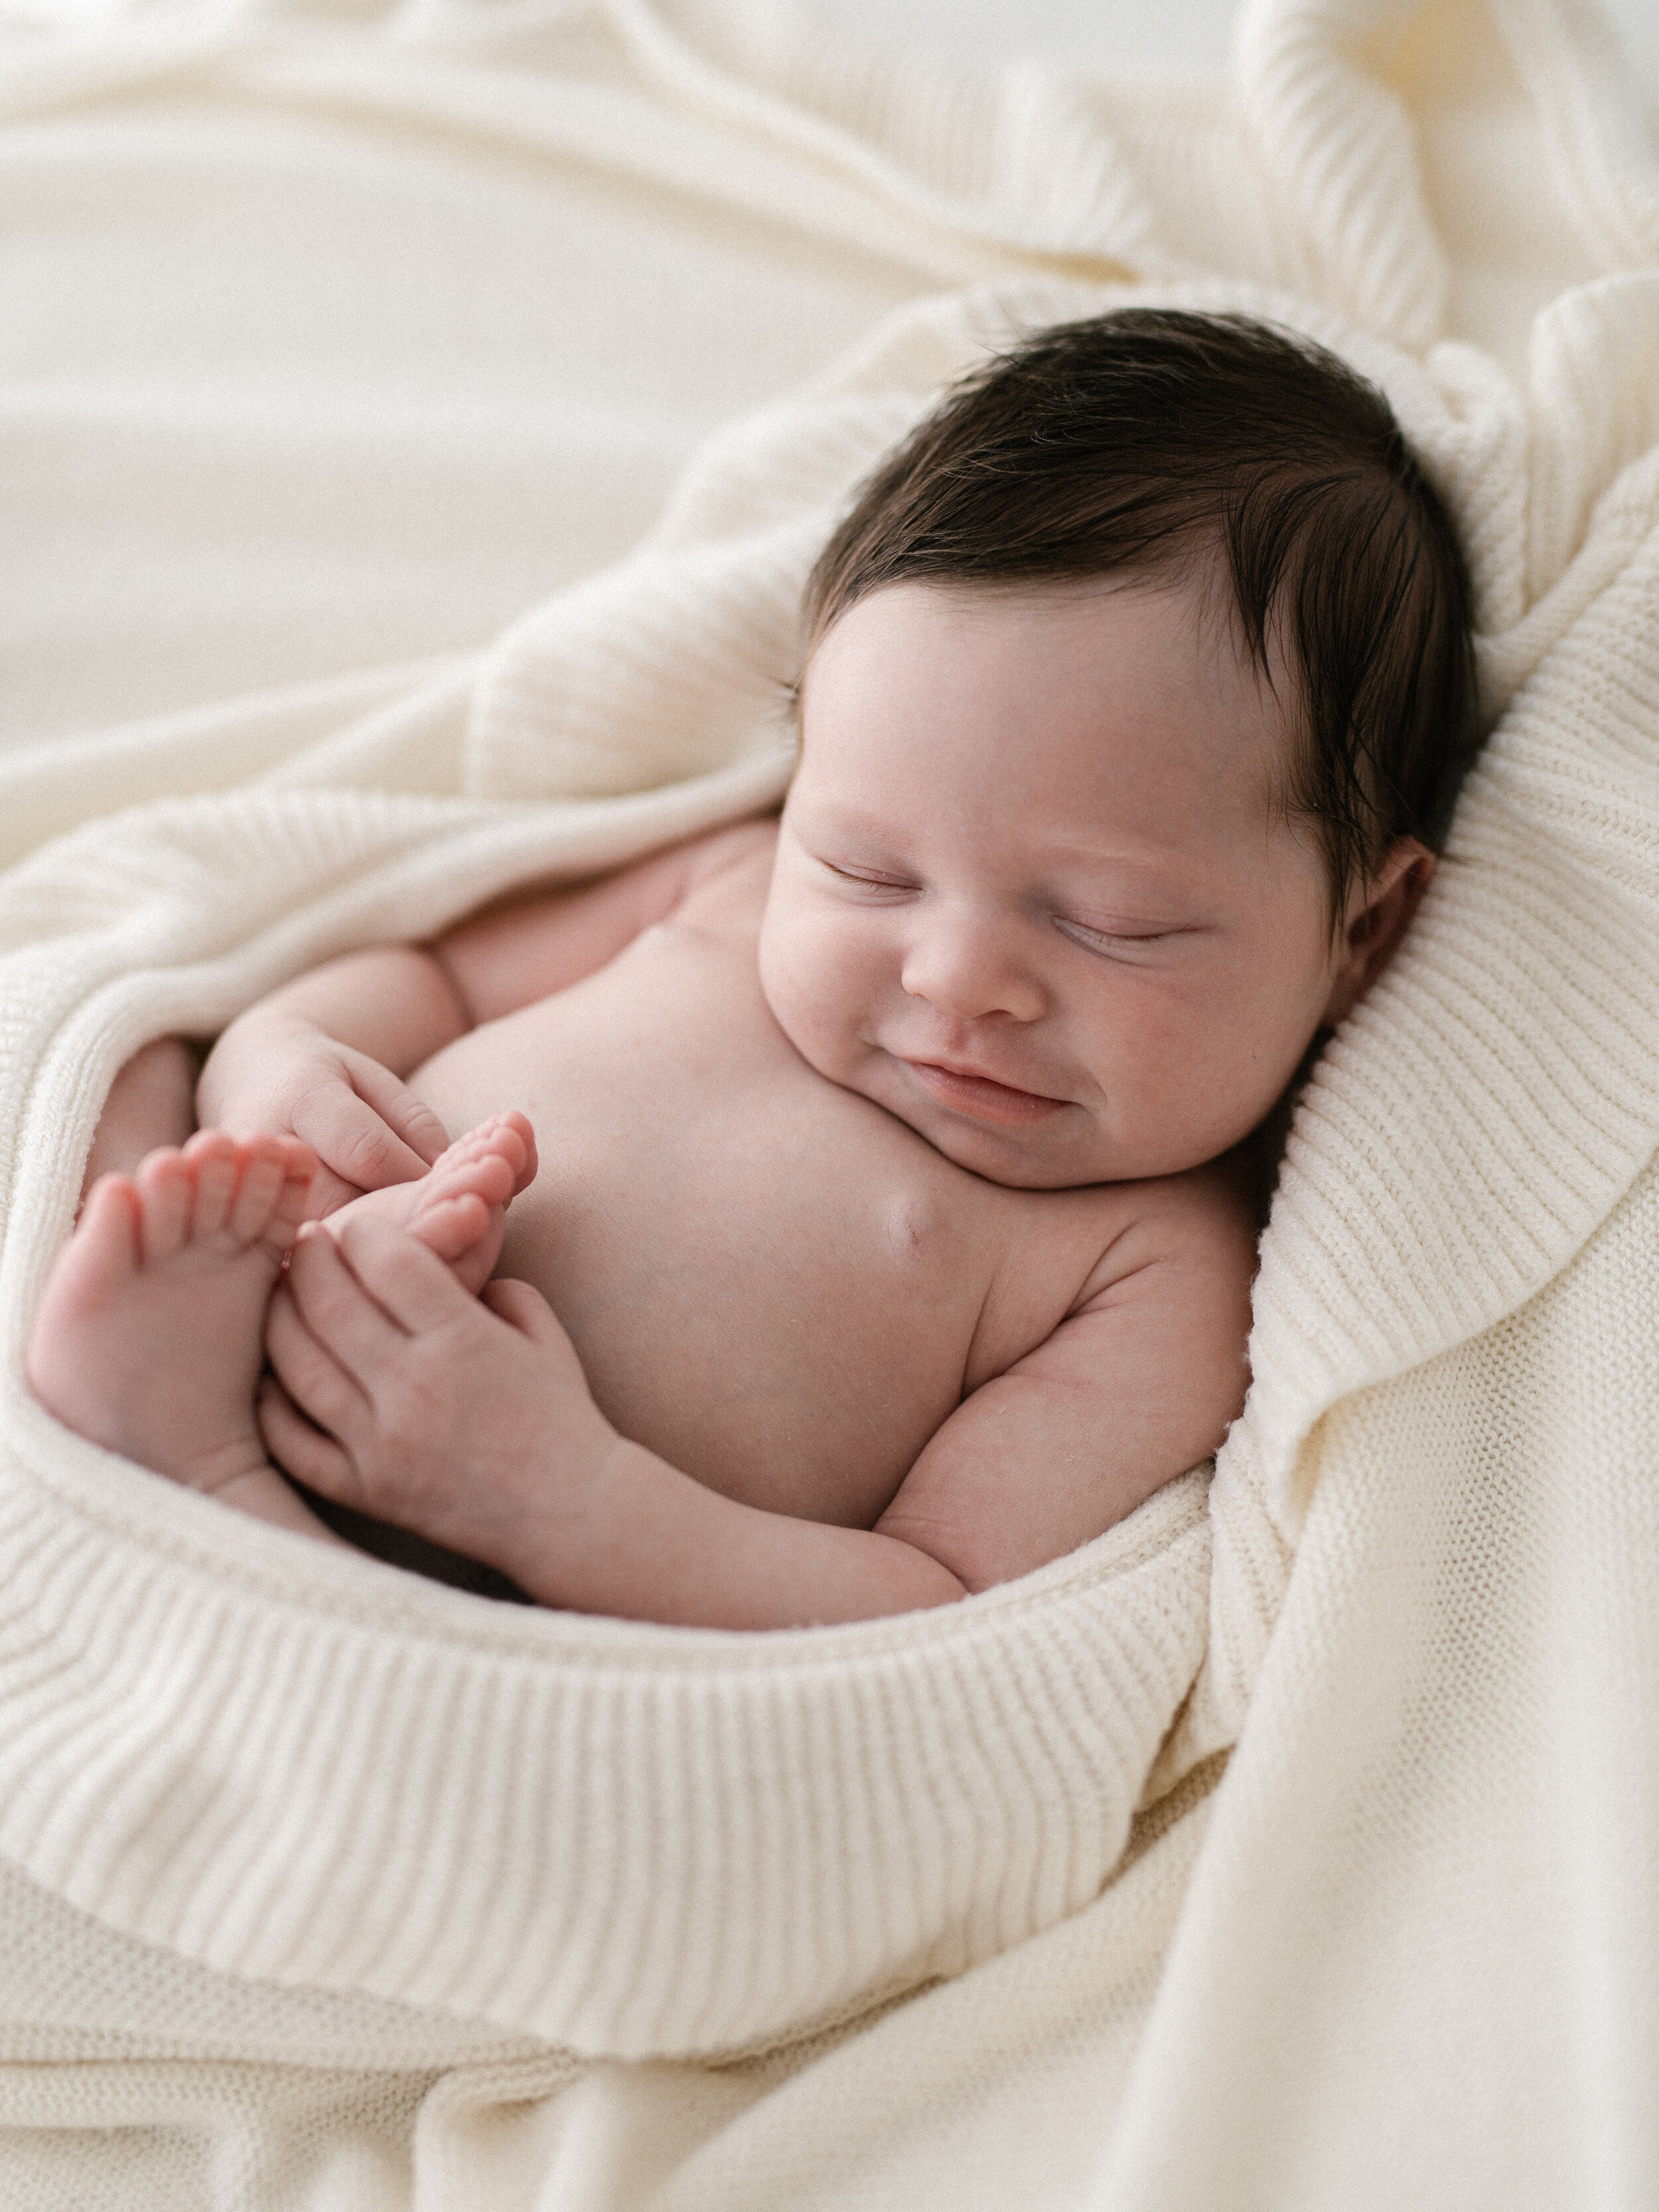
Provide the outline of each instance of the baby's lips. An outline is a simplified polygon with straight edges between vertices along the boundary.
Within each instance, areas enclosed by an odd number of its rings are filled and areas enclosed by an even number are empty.
[[[1019,1096],[1060,1104],[1071,1103],[1067,1097],[1029,1079],[1031,1071],[1019,1070],[1006,1066],[993,1066],[981,1064],[970,1054],[954,1055],[942,1053],[900,1054],[912,1068],[932,1068],[960,1079],[981,1083]],[[1025,1080],[1015,1081],[1016,1073],[1027,1077]]]
[[[1030,1127],[1064,1110],[1072,1103],[1066,1099],[1010,1085],[999,1079],[934,1061],[916,1060],[907,1062],[925,1091],[951,1110],[965,1113],[972,1118],[1006,1127]]]

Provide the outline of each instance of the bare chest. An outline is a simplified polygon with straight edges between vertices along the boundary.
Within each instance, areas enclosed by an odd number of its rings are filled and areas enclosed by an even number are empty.
[[[1061,1320],[1102,1249],[1101,1193],[1009,1191],[959,1170],[884,1109],[823,1079],[802,1061],[773,1022],[741,937],[677,927],[650,932],[599,975],[464,1037],[419,1072],[413,1081],[454,1133],[495,1109],[517,1105],[536,1125],[542,1165],[536,1184],[514,1206],[501,1273],[529,1279],[546,1296],[573,1339],[597,1401],[617,1429],[719,1491],[771,1510],[854,1526],[877,1519],[922,1447],[968,1392],[1040,1343]]]

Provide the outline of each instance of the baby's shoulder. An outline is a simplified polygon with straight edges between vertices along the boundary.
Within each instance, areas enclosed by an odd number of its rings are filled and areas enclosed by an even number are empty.
[[[676,848],[676,895],[663,921],[672,933],[699,938],[724,937],[734,931],[742,938],[753,937],[769,889],[778,826],[775,817],[768,817],[725,826]]]
[[[1247,1180],[1221,1162],[1176,1175],[1049,1194],[1060,1203],[1024,1251],[1025,1265],[1000,1280],[1013,1295],[990,1299],[980,1340],[982,1372],[1031,1371],[1031,1360],[1081,1388],[1114,1390],[1132,1373],[1158,1403],[1168,1401],[1200,1416],[1184,1467],[1210,1450],[1242,1401],[1257,1231]],[[1026,1218],[1035,1229],[1046,1208],[1034,1207]]]
[[[1076,1300],[1075,1310],[1132,1285],[1163,1294],[1174,1279],[1189,1293],[1203,1280],[1231,1297],[1249,1287],[1256,1267],[1258,1224],[1251,1186],[1240,1162],[1231,1157],[1176,1174],[1131,1182],[1096,1186],[1084,1195],[1099,1233],[1099,1251]]]
[[[779,826],[775,816],[752,818],[709,832],[685,848],[687,899],[739,872],[769,867],[775,848]]]

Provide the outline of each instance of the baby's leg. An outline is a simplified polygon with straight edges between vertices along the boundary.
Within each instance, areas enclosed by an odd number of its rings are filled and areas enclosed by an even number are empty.
[[[183,1146],[196,1128],[195,1094],[198,1070],[191,1048],[177,1036],[155,1039],[125,1063],[116,1075],[96,1129],[82,1187],[82,1201],[102,1176],[114,1171],[131,1176],[147,1155],[160,1147]]]
[[[315,1158],[298,1139],[265,1136],[240,1141],[218,1130],[196,1134],[182,1149],[152,1152],[134,1176],[108,1175],[92,1190],[76,1231],[54,1267],[29,1346],[27,1375],[36,1396],[65,1424],[94,1442],[260,1516],[318,1534],[326,1534],[268,1462],[252,1414],[266,1304],[303,1215]]]

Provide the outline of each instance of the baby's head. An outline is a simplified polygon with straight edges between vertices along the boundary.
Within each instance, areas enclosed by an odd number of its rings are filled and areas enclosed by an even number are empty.
[[[1271,1111],[1320,1027],[1340,1020],[1389,956],[1425,884],[1466,751],[1473,691],[1467,579],[1453,532],[1378,392],[1310,343],[1237,319],[1135,309],[1047,331],[962,386],[874,475],[822,556],[809,587],[799,763],[786,807],[760,952],[766,997],[787,1036],[817,1072],[892,1111],[958,1164],[1004,1184],[1052,1188],[1176,1171],[1226,1152]]]

